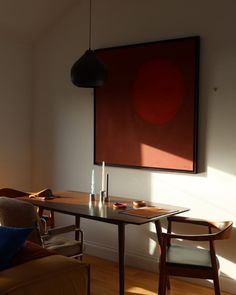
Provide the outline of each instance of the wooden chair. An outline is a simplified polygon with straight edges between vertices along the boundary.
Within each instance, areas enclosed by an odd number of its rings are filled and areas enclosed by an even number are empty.
[[[0,196],[6,196],[4,197],[14,198],[26,196],[29,196],[31,193],[18,190],[11,188],[1,188],[0,191]],[[55,224],[54,211],[52,210],[48,211],[48,214],[45,214],[42,209],[38,209],[38,212],[39,216],[44,218],[47,222],[47,226],[48,226],[52,228],[56,225]],[[49,194],[52,192],[48,189],[47,189],[40,192],[38,193],[44,193]]]
[[[83,253],[83,231],[75,226],[76,225],[72,225],[61,227],[56,227],[52,229],[48,229],[45,227],[46,221],[42,225],[42,218],[39,219],[38,215],[36,212],[35,208],[32,204],[15,198],[3,197],[0,196],[0,225],[14,227],[32,227],[33,231],[29,237],[29,240],[38,244],[49,250],[52,250],[57,253],[69,257],[80,258],[81,260]],[[63,236],[63,233],[73,232],[73,235],[77,238],[68,238]]]
[[[42,244],[44,248],[57,252],[57,253],[68,257],[79,258],[82,260],[84,247],[84,235],[82,230],[74,225],[63,226],[59,227],[49,228],[48,229],[46,219],[45,221],[43,217],[39,220],[42,226],[40,230]],[[73,232],[75,238],[69,238],[62,235],[70,232]]]
[[[3,196],[0,196],[0,225],[3,226],[20,228],[29,227],[33,228],[32,232],[31,233],[27,239],[37,244],[42,245],[40,233],[38,226],[38,219],[32,204],[20,201],[20,200]]]
[[[76,225],[71,225],[59,227],[54,226],[54,211],[49,211],[50,215],[46,215],[43,211],[38,209],[35,218],[37,218],[37,224],[39,232],[40,238],[40,242],[37,243],[48,249],[56,252],[59,254],[70,257],[78,258],[82,259],[84,246],[83,243],[83,231],[75,226]],[[10,188],[2,188],[0,191],[0,196],[12,199],[16,199],[18,201],[17,197],[28,196],[32,194]],[[43,196],[45,192],[48,196],[51,190],[47,189],[32,195],[39,196]],[[64,234],[69,232],[73,232],[75,237],[74,239],[65,237]],[[27,211],[30,215],[33,207],[34,211],[34,205],[30,204],[32,208],[29,208],[25,205]],[[8,219],[6,214],[6,221],[12,223],[13,216],[9,216]],[[6,203],[8,207],[8,202],[4,201],[4,205]],[[15,204],[11,202],[12,206]]]
[[[219,274],[219,262],[216,256],[214,244],[214,240],[221,240],[229,238],[232,228],[233,223],[231,221],[217,222],[213,222],[199,219],[177,216],[172,216],[168,218],[168,228],[167,233],[162,233],[163,240],[162,242],[161,249],[159,277],[159,286],[158,295],[166,295],[166,287],[170,288],[169,276],[175,276],[208,279],[213,280],[214,284],[215,295],[220,295]],[[202,234],[193,234],[189,235],[172,233],[172,222],[193,224],[195,225],[207,227],[207,232]],[[172,239],[176,239],[194,241],[198,243],[203,242],[207,243],[209,247],[208,248],[198,247],[182,246],[180,240],[178,244],[172,244]]]

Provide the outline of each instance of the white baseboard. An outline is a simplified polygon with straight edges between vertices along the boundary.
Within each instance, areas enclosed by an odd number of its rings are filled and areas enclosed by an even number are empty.
[[[125,251],[125,261],[126,265],[127,265],[147,270],[149,271],[158,272],[158,267],[157,258],[156,258],[145,256],[139,253],[132,253],[128,251]],[[95,256],[103,258],[112,261],[118,262],[118,254],[117,249],[109,247],[106,246],[99,243],[86,241],[85,244],[85,252],[86,254]]]
[[[125,255],[125,261],[126,265],[127,265],[143,269],[149,271],[156,272],[158,276],[158,258],[145,255],[143,255],[140,253],[132,253],[126,250]],[[103,258],[108,260],[118,262],[118,256],[117,249],[110,247],[105,246],[107,245],[89,241],[85,241],[85,254],[91,255]],[[222,274],[220,277],[221,290],[228,292],[232,294],[236,294],[236,281]],[[189,282],[209,287],[213,288],[213,284],[209,281],[197,279],[183,278],[178,278]]]

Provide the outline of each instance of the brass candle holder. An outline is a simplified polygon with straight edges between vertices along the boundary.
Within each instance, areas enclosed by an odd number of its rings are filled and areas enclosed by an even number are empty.
[[[97,196],[93,193],[90,193],[89,196],[89,200],[90,202],[94,202],[95,200],[95,196]]]
[[[99,200],[101,203],[105,202],[107,195],[105,190],[101,190],[100,192],[100,196]]]

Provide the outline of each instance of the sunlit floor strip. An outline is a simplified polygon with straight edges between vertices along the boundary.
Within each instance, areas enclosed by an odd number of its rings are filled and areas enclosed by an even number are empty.
[[[151,295],[157,295],[157,293],[155,292],[150,291],[142,288],[136,287],[132,287],[130,288],[126,288],[126,293],[135,294],[139,295],[138,294],[142,295],[146,294]]]

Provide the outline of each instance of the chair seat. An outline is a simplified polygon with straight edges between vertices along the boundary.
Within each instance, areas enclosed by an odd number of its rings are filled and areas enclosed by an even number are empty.
[[[54,251],[58,253],[59,254],[70,257],[73,256],[78,256],[78,253],[83,253],[82,249],[82,245],[81,242],[73,239],[68,239],[61,235],[57,235],[57,236],[50,237],[50,239],[46,240],[44,240],[44,246],[46,249]]]
[[[167,264],[175,264],[192,267],[196,267],[211,268],[212,266],[211,262],[210,251],[206,249],[196,248],[184,246],[172,245],[168,248],[167,253],[167,258],[166,260]]]

